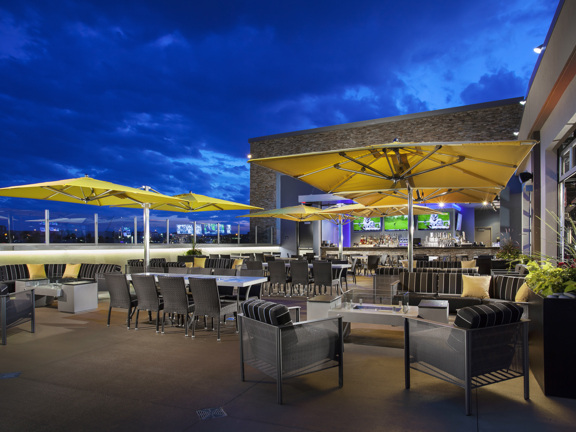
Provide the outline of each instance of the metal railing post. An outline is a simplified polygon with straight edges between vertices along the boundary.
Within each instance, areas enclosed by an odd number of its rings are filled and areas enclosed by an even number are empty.
[[[238,244],[240,244],[240,224],[238,224]]]
[[[196,234],[196,221],[194,221],[194,228],[193,239],[193,243],[196,244],[196,239],[197,241]]]
[[[94,243],[97,244],[98,244],[98,223],[99,225],[98,218],[98,214],[94,214],[94,227],[95,239]]]
[[[166,219],[166,243],[169,244],[169,219]]]
[[[137,217],[134,217],[134,230],[133,243],[136,244],[137,244]]]
[[[220,223],[217,223],[217,244],[220,244]]]
[[[50,239],[49,222],[49,211],[47,208],[45,211],[45,243],[48,244],[50,243]]]
[[[255,226],[255,244],[258,244],[258,226]]]

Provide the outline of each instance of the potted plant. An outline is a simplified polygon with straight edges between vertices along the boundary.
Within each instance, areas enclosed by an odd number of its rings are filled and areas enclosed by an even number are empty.
[[[192,243],[192,248],[186,251],[183,256],[178,256],[178,262],[193,262],[194,260],[194,256],[201,256],[202,254],[202,250],[198,248],[197,250],[195,241]]]
[[[576,250],[574,244],[566,242],[563,261],[559,261],[550,258],[539,261],[533,261],[526,263],[529,273],[526,277],[526,283],[531,290],[529,294],[530,342],[530,368],[545,395],[572,398],[576,398],[576,371],[573,366],[576,362],[576,346],[571,335],[572,329],[576,328]],[[575,238],[576,226],[571,219],[567,218],[566,227],[572,230],[572,236],[567,238]]]

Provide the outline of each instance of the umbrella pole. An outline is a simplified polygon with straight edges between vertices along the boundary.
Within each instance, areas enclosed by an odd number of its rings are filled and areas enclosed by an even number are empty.
[[[150,204],[146,203],[144,206],[143,220],[144,224],[144,272],[148,272],[149,267],[150,255],[149,245],[150,237],[150,226],[149,220],[150,208]],[[145,185],[145,190],[149,192],[149,187]]]
[[[408,223],[409,221],[408,228],[408,268],[409,272],[413,272],[413,239],[414,229],[413,206],[413,201],[412,190],[411,186],[407,183],[408,203]]]
[[[298,221],[296,221],[296,255],[299,255],[300,241],[300,228],[299,226],[300,222]]]
[[[339,260],[343,260],[343,233],[342,216],[343,215],[339,214],[338,226],[339,246]]]

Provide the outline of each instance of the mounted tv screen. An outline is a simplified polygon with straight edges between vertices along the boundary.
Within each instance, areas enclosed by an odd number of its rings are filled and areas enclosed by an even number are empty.
[[[403,231],[408,230],[408,215],[400,215],[398,216],[384,216],[384,227],[385,231]]]
[[[177,229],[177,234],[194,234],[194,225],[192,224],[178,224],[176,225]]]
[[[382,227],[381,226],[381,217],[376,217],[374,218],[361,218],[353,220],[353,231],[381,231]]]
[[[418,223],[418,230],[446,230],[450,229],[450,213],[444,211],[444,213],[428,215],[418,215],[417,219]]]

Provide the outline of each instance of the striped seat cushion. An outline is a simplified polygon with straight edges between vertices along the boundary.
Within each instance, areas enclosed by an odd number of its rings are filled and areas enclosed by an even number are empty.
[[[425,268],[415,268],[414,271],[419,272],[427,272],[434,273],[438,273],[443,269],[437,268],[429,268],[423,267]]]
[[[522,307],[512,302],[503,302],[499,303],[487,304],[467,307],[458,310],[454,325],[461,328],[472,329],[488,327],[498,325],[513,323],[520,321],[523,311]]]
[[[522,285],[525,281],[525,277],[498,275],[494,281],[492,287],[494,292],[490,293],[491,298],[511,301],[515,301],[516,294]]]
[[[116,273],[120,273],[122,268],[118,265],[114,264],[99,264],[96,270],[96,274]]]
[[[166,262],[166,267],[172,268],[177,267],[186,267],[186,263],[184,262]]]
[[[426,272],[404,272],[400,274],[402,289],[411,292],[419,293],[436,294],[437,292],[437,279],[438,277],[436,273]]]
[[[97,271],[98,265],[99,264],[92,264],[82,263],[81,266],[78,276],[79,279],[95,279],[96,269]]]
[[[462,281],[462,275],[455,273],[449,273],[443,272],[438,274],[438,294],[456,294],[461,295],[462,293],[463,282]]]
[[[127,260],[127,262],[128,266],[135,267],[143,267],[144,265],[144,261],[141,259],[129,259],[131,260]]]
[[[2,281],[14,281],[18,279],[24,279],[29,278],[29,273],[28,268],[26,264],[18,264],[20,265],[13,264],[8,265],[0,266]]]
[[[66,264],[45,264],[45,272],[47,277],[50,278],[61,278],[63,275],[65,270]]]
[[[402,267],[381,267],[375,270],[376,274],[381,275],[399,275],[399,274],[407,271],[407,269]]]
[[[268,324],[276,326],[292,324],[292,322],[288,308],[284,305],[274,303],[255,298],[242,303],[242,309],[245,316]]]

